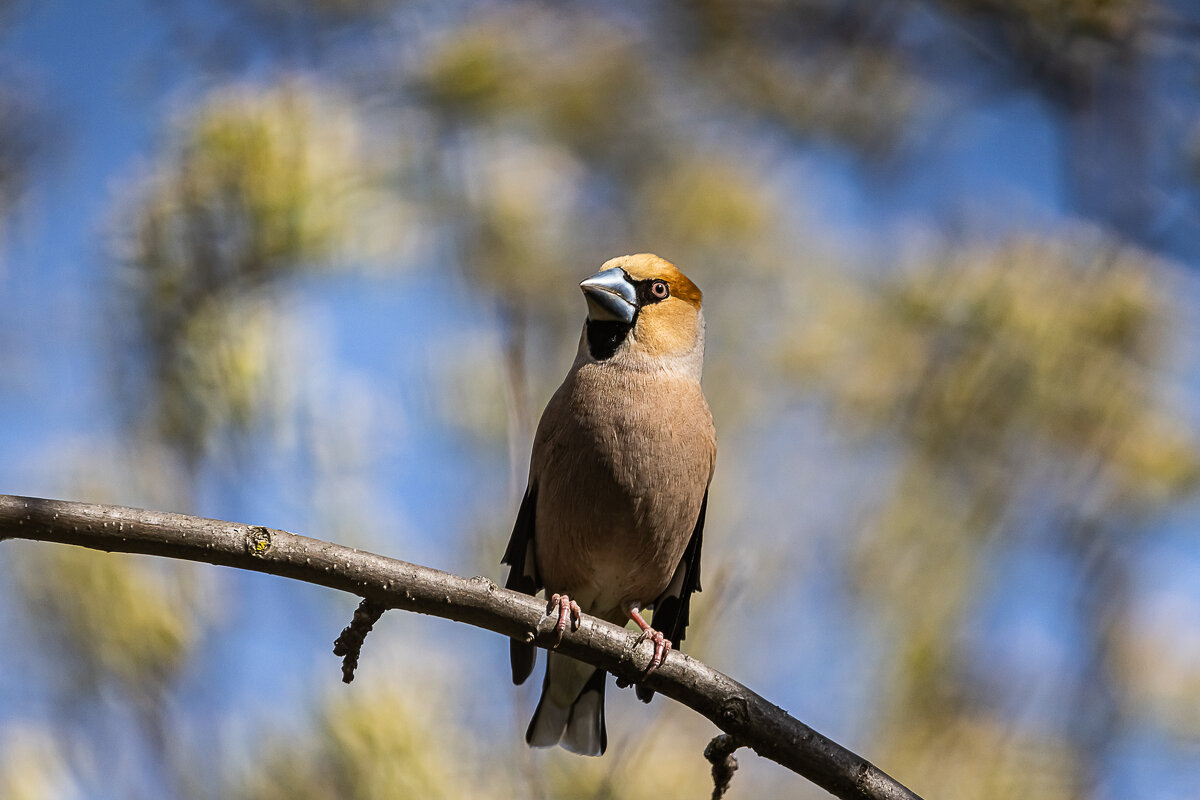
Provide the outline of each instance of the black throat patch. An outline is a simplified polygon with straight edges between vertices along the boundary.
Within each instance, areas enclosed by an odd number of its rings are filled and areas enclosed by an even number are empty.
[[[603,361],[612,357],[631,331],[634,324],[614,321],[596,321],[588,320],[584,326],[590,355],[597,361]]]

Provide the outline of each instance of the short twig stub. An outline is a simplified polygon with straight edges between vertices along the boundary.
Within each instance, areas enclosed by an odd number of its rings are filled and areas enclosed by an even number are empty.
[[[712,773],[714,786],[711,800],[721,800],[729,787],[734,773],[738,767],[738,761],[733,754],[739,746],[730,734],[720,734],[710,741],[704,752],[704,756],[712,765]]]
[[[334,643],[333,651],[335,655],[343,657],[342,678],[344,683],[352,683],[358,662],[361,649],[367,635],[386,609],[384,606],[368,598],[364,598],[354,613],[351,623],[345,627]]]

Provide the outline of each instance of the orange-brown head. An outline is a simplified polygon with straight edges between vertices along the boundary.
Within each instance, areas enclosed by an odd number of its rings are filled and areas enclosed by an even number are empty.
[[[678,365],[694,371],[698,377],[703,354],[704,326],[701,290],[671,263],[653,254],[635,254],[611,259],[602,266],[601,271],[580,283],[588,303],[589,315],[585,330],[585,343],[592,360],[603,361],[616,357],[632,366],[665,367]]]

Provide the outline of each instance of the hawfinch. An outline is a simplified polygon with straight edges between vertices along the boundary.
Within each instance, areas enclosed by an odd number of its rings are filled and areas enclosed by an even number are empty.
[[[655,648],[649,670],[657,669],[672,646],[681,644],[688,622],[691,593],[700,590],[700,552],[708,489],[716,457],[715,427],[700,384],[705,330],[700,289],[671,263],[654,255],[640,254],[614,258],[580,284],[589,308],[575,361],[545,409],[534,440],[528,484],[502,563],[510,566],[506,587],[533,595],[544,587],[560,640],[568,621],[577,628],[582,611],[621,626],[632,618]],[[526,734],[526,742],[538,748],[558,744],[575,753],[600,756],[606,747],[603,701],[606,672],[550,651],[541,696]],[[512,640],[511,661],[514,684],[523,683],[535,667],[535,645]],[[639,685],[637,695],[648,703],[654,692]],[[653,629],[641,614],[653,608]]]

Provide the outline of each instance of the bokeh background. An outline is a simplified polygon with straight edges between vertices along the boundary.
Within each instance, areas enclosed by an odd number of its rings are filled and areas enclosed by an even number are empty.
[[[931,800],[1200,798],[1200,319],[1200,9],[1186,0],[757,0],[498,2],[471,0],[6,0],[0,10],[0,491],[173,510],[293,530],[462,573],[502,578],[499,560],[519,500],[536,417],[572,359],[585,308],[576,283],[613,255],[651,250],[676,262],[704,288],[709,347],[705,383],[721,438],[689,650],[865,756]],[[0,797],[12,800],[131,798],[706,798],[708,722],[662,698],[645,708],[627,691],[609,691],[610,752],[599,761],[527,749],[521,739],[541,678],[514,690],[501,637],[400,612],[386,615],[368,641],[358,680],[343,687],[331,646],[355,599],[265,575],[23,542],[0,544]],[[744,752],[730,798],[825,796],[785,770]]]

